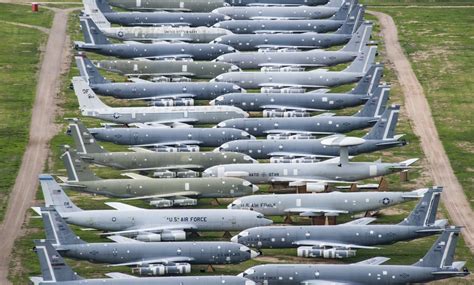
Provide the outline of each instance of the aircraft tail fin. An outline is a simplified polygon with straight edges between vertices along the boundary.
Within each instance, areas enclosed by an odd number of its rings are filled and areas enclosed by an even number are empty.
[[[75,93],[77,97],[79,102],[79,106],[84,116],[94,116],[88,112],[88,110],[106,109],[111,108],[103,103],[94,92],[83,78],[78,76],[72,78],[73,88]]]
[[[108,3],[107,0],[95,0],[96,5],[99,10],[103,13],[115,13],[115,11],[113,11],[111,7]]]
[[[48,240],[35,240],[35,246],[34,250],[38,257],[42,274],[42,283],[40,284],[51,283],[79,280],[83,279],[74,272],[71,267],[66,264],[64,260]]]
[[[362,52],[364,48],[369,42],[373,28],[373,24],[370,22],[365,21],[367,22],[362,23],[360,26],[349,41],[341,50],[341,51],[352,52]]]
[[[351,2],[353,1],[336,0],[330,0],[327,5],[327,7],[339,7],[339,8],[335,14],[329,19],[333,20],[344,20],[348,18],[353,4]]]
[[[62,216],[67,213],[74,212],[83,211],[75,205],[65,193],[64,191],[51,175],[45,174],[41,174],[39,177],[40,182],[45,202],[46,207],[54,207],[58,212]]]
[[[381,79],[383,75],[383,68],[384,68],[383,64],[372,64],[361,80],[357,84],[350,92],[352,94],[358,94],[366,96],[369,94],[373,94],[379,85]]]
[[[333,33],[338,34],[354,34],[362,24],[364,20],[363,20],[365,12],[365,7],[362,5],[355,5],[346,20],[343,24],[338,30]]]
[[[430,249],[422,259],[414,264],[414,266],[425,267],[440,268],[442,271],[458,269],[453,267],[453,263],[456,246],[459,236],[461,228],[456,226],[452,226],[445,229],[445,230],[439,237],[435,242]]]
[[[443,189],[442,187],[432,187],[427,191],[407,218],[406,218],[398,225],[422,226],[427,227],[435,225],[436,219],[436,215],[438,208],[439,203]]]
[[[102,28],[110,28],[111,24],[107,19],[103,13],[104,12],[99,5],[99,1],[93,0],[82,0],[84,6],[84,10],[85,14],[89,15],[91,19],[96,25],[97,27]],[[101,3],[103,9],[103,3]],[[110,7],[109,5],[109,9],[111,10]]]
[[[382,116],[367,134],[363,138],[367,140],[389,140],[394,138],[399,116],[400,109],[400,105],[391,105],[383,112]]]
[[[83,53],[79,55],[75,56],[76,65],[79,70],[81,77],[84,78],[89,85],[100,84],[109,83],[109,81],[104,78],[96,67],[87,56]]]
[[[100,146],[92,135],[89,131],[79,119],[74,118],[72,119],[68,119],[69,123],[68,130],[68,134],[70,134],[73,138],[77,152],[82,154],[93,153],[106,153],[106,151]]]
[[[369,70],[371,66],[375,64],[375,59],[377,52],[377,46],[366,46],[358,55],[354,60],[347,68],[342,71],[346,72],[350,72],[366,74]]]
[[[51,207],[47,208],[41,208],[41,213],[43,221],[46,237],[47,240],[50,241],[53,246],[57,246],[75,244],[82,244],[87,243],[82,240],[74,233],[63,219],[54,208]]]
[[[365,104],[361,110],[357,112],[354,116],[363,117],[372,117],[377,118],[381,117],[386,107],[389,98],[390,90],[390,86],[386,85],[379,85],[376,89],[374,93]]]
[[[82,30],[84,37],[85,44],[94,45],[111,44],[109,40],[107,38],[102,32],[99,28],[89,16],[81,16],[80,19],[81,30]]]
[[[69,149],[68,147],[64,147],[64,152],[61,157],[66,168],[68,177],[68,182],[74,182],[89,181],[102,180],[94,174],[89,168],[88,164],[83,161],[77,154],[77,151],[73,149]]]
[[[325,4],[324,7],[336,7],[336,8],[340,7],[348,2],[344,0],[329,0],[328,3]],[[358,1],[356,0],[351,0],[354,1]],[[334,18],[329,18],[332,19]]]

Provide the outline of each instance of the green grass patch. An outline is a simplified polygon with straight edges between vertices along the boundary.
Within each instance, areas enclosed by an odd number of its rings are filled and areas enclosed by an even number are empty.
[[[38,26],[48,28],[51,26],[53,17],[53,12],[47,9],[41,9],[37,12],[32,12],[31,7],[27,5],[7,4],[0,4],[0,21],[12,22],[25,24]]]

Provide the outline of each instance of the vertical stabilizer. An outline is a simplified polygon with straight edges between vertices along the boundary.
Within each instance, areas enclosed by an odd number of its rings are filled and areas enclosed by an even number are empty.
[[[351,1],[347,1],[347,2],[339,0],[332,0],[328,3],[328,7],[330,3],[332,5],[329,7],[339,7],[338,11],[329,19],[333,20],[346,20],[349,16],[350,10],[352,6]],[[333,4],[330,2],[334,2]]]
[[[412,265],[422,267],[430,267],[442,269],[449,269],[452,267],[453,263],[456,245],[459,237],[460,231],[460,227],[450,226],[452,227],[447,228],[435,242],[430,249],[421,260]]]
[[[103,103],[82,77],[73,77],[72,82],[74,91],[78,99],[79,103],[79,107],[83,115],[90,116],[88,110],[109,109],[110,107]]]
[[[358,55],[355,59],[347,68],[342,71],[345,72],[350,72],[366,74],[369,70],[371,66],[375,64],[375,59],[377,52],[377,47],[375,46],[366,46]]]
[[[43,240],[35,240],[35,247],[34,249],[39,259],[43,282],[41,284],[79,280],[84,279],[79,276],[66,264],[64,260],[55,249],[49,241]]]
[[[91,45],[104,45],[111,44],[107,37],[103,34],[99,28],[92,20],[89,16],[82,16],[81,15],[80,20],[81,29],[83,33],[85,43]]]
[[[373,24],[370,22],[364,21],[360,26],[349,41],[340,51],[353,52],[362,52],[369,42],[373,28]]]
[[[109,83],[100,73],[98,69],[96,67],[84,53],[81,54],[76,56],[75,57],[76,65],[79,70],[81,76],[89,85],[102,84]]]
[[[383,75],[383,64],[372,64],[369,69],[364,76],[350,92],[352,94],[359,94],[364,96],[371,95],[375,92],[380,83],[380,81]]]
[[[46,239],[55,247],[63,245],[78,244],[84,244],[85,242],[78,237],[70,228],[65,221],[61,217],[54,208],[41,208],[41,215],[43,220],[45,235],[46,233]]]
[[[372,117],[377,118],[381,117],[386,107],[389,98],[390,90],[390,85],[379,85],[372,96],[368,100],[360,111],[353,116],[360,117]]]
[[[419,226],[425,227],[434,226],[436,219],[436,215],[439,203],[443,189],[442,187],[432,187],[426,192],[415,208],[405,220],[398,224],[402,225]]]
[[[400,109],[400,105],[392,105],[386,109],[382,115],[382,116],[367,134],[363,138],[367,140],[389,140],[394,139],[395,134],[399,116]]]
[[[343,24],[338,30],[333,33],[337,34],[352,34],[356,33],[356,32],[363,22],[364,21],[365,7],[362,5],[355,5],[351,12],[350,12],[349,16]]]
[[[69,123],[68,132],[73,138],[75,146],[76,151],[81,154],[94,153],[106,153],[106,151],[100,146],[92,135],[89,131],[79,119],[74,118],[72,119],[68,119]]]
[[[96,0],[82,0],[84,6],[84,10],[85,14],[89,15],[91,19],[96,25],[99,29],[110,28],[111,24],[107,19],[103,13],[104,12],[100,9]],[[110,5],[109,8],[110,10]]]
[[[46,207],[54,207],[62,217],[66,213],[83,211],[75,205],[65,193],[58,183],[54,179],[51,175],[45,174],[41,174],[39,177],[40,183],[42,190],[45,202]]]
[[[76,182],[89,181],[102,180],[94,174],[89,168],[89,165],[82,160],[77,154],[76,150],[67,148],[69,147],[64,147],[63,150],[64,152],[61,157],[66,168],[68,177],[68,182]]]

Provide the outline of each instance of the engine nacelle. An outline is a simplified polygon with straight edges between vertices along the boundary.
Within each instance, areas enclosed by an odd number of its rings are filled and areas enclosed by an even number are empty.
[[[261,67],[261,72],[279,72],[280,70],[280,68],[276,67]]]
[[[152,206],[153,206],[157,208],[165,208],[172,207],[174,203],[173,202],[173,201],[168,200],[165,199],[161,200],[152,200],[149,202],[151,207]]]
[[[280,68],[280,71],[283,72],[298,72],[305,71],[305,68],[303,67],[291,66],[288,66]]]
[[[309,134],[294,134],[296,135],[292,135],[287,138],[290,139],[299,140],[306,139],[315,139],[315,137],[313,135]]]
[[[148,233],[144,233],[137,235],[135,238],[136,240],[146,242],[159,242],[162,240],[161,235],[162,234]]]
[[[153,173],[153,176],[157,178],[174,178],[176,177],[176,173],[175,172],[167,171],[158,171]]]
[[[191,265],[188,263],[176,263],[172,265],[160,265],[162,264],[157,265],[143,266],[133,269],[133,273],[137,274],[141,276],[158,276],[171,274],[175,275],[180,274],[186,274],[191,272]]]
[[[310,114],[304,111],[297,111],[295,110],[291,111],[271,110],[263,110],[262,115],[264,117],[309,117]]]
[[[345,249],[340,249],[332,248],[326,249],[320,248],[316,248],[309,246],[303,246],[297,248],[297,256],[301,257],[320,258],[345,258],[352,257],[356,255],[356,251],[355,250]]]
[[[150,102],[150,105],[153,106],[161,107],[178,106],[193,106],[194,104],[194,100],[191,98],[180,98],[178,99],[157,99]]]
[[[151,81],[156,82],[169,82],[172,80],[168,77],[164,76],[159,76],[161,77],[153,77],[151,80]]]
[[[309,192],[324,192],[326,190],[326,186],[328,185],[321,183],[307,183],[306,186],[306,191]]]
[[[182,76],[180,77],[173,77],[171,81],[174,82],[191,82],[191,78]]]
[[[185,198],[183,199],[177,199],[173,200],[173,205],[178,206],[196,206],[197,204],[197,199]]]
[[[164,241],[181,241],[186,240],[186,234],[184,231],[180,230],[168,230],[170,231],[165,231],[161,233],[161,240]]]
[[[277,140],[288,139],[290,136],[286,134],[271,134],[267,135],[266,139],[271,140]]]

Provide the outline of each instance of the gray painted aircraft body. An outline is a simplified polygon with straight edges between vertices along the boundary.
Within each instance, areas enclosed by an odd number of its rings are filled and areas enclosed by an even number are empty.
[[[63,256],[79,260],[85,260],[95,263],[106,263],[113,266],[134,266],[133,270],[139,274],[148,276],[187,273],[191,268],[191,264],[236,264],[258,256],[258,253],[251,250],[246,246],[240,244],[220,241],[216,242],[143,242],[123,237],[110,237],[116,243],[88,243],[80,239],[69,227],[54,209],[46,208],[40,208],[47,238]]]
[[[254,111],[273,110],[286,111],[290,110],[306,112],[333,110],[337,110],[345,108],[358,106],[363,104],[376,92],[379,87],[380,79],[383,73],[383,65],[372,65],[368,71],[352,90],[347,93],[329,93],[324,89],[320,89],[313,92],[299,93],[229,93],[219,96],[215,100],[210,101],[210,105],[228,105],[238,107],[247,112]]]
[[[377,249],[373,246],[391,244],[401,241],[407,241],[437,234],[444,230],[447,220],[436,220],[436,214],[442,190],[441,187],[430,188],[407,218],[395,225],[383,224],[369,225],[376,218],[362,218],[334,226],[272,226],[247,229],[232,238],[232,241],[259,249],[272,248],[297,248],[298,256],[309,257],[342,258],[355,256],[357,249]]]
[[[232,128],[158,128],[154,127],[132,128],[120,128],[106,127],[104,128],[93,128],[89,129],[94,138],[100,141],[106,141],[121,145],[129,145],[147,147],[186,145],[197,145],[203,147],[216,147],[226,142],[244,139],[256,139],[245,131]]]
[[[141,285],[193,285],[197,284],[218,285],[226,284],[227,285],[255,285],[254,282],[239,276],[188,276],[166,277],[154,277],[140,278],[131,275],[120,273],[108,273],[109,279],[85,279],[77,274],[67,265],[62,257],[54,248],[50,241],[40,240],[36,240],[34,250],[38,256],[40,263],[41,271],[43,275],[40,277],[29,277],[33,285],[81,285],[85,284],[96,285],[128,285],[132,284]]]
[[[329,2],[327,1],[329,0],[226,0],[224,1],[232,6],[291,6],[289,7],[296,6],[303,6],[301,5],[312,6],[323,5]]]
[[[375,46],[365,47],[364,52],[360,53],[356,59],[345,69],[341,71],[330,71],[317,69],[309,71],[292,71],[288,72],[282,71],[247,71],[224,73],[211,80],[211,82],[226,82],[236,84],[245,89],[255,89],[263,87],[280,88],[290,87],[314,89],[333,87],[357,82],[364,77],[374,63],[377,50]]]
[[[244,130],[254,136],[258,137],[270,134],[304,134],[327,135],[344,133],[373,126],[385,112],[385,107],[388,100],[389,88],[382,88],[380,96],[372,95],[359,112],[351,116],[333,116],[333,114],[322,114],[311,117],[281,117],[259,118],[232,119],[221,122],[216,126],[219,128],[234,128]]]
[[[116,168],[116,169],[134,171],[152,171],[175,170],[188,169],[201,171],[212,166],[229,163],[257,163],[257,161],[246,155],[240,153],[228,152],[217,153],[213,152],[157,152],[148,150],[140,149],[136,152],[108,152],[98,145],[94,138],[80,121],[74,120],[70,122],[69,131],[73,138],[75,143],[75,147],[80,154],[80,158],[88,163]]]
[[[53,207],[67,223],[98,230],[107,231],[106,235],[121,235],[135,237],[139,240],[179,240],[185,238],[186,232],[212,231],[232,231],[241,230],[252,227],[271,225],[272,221],[264,218],[262,214],[253,211],[241,210],[217,209],[161,209],[153,210],[140,208],[117,202],[106,204],[116,210],[83,210],[77,207],[69,198],[62,189],[50,175],[40,175],[40,182],[45,200],[46,207]]]
[[[255,140],[247,140],[231,141],[224,144],[217,149],[219,151],[232,151],[244,153],[256,159],[268,159],[272,157],[285,157],[289,158],[302,157],[322,159],[322,160],[339,156],[340,151],[338,147],[324,145],[323,142],[328,137],[319,139],[277,139]],[[381,118],[367,134],[363,137],[364,141],[362,144],[348,147],[348,154],[353,156],[365,153],[369,153],[399,146],[404,146],[407,142],[401,139],[402,135],[395,135],[395,129],[397,124],[399,111],[399,106],[389,108],[390,112],[385,112]],[[334,135],[343,139],[345,136],[338,135]]]
[[[159,59],[183,59],[206,60],[210,60],[214,59],[220,55],[231,52],[235,52],[235,49],[229,46],[221,44],[195,43],[153,43],[149,44],[143,43],[128,43],[112,44],[105,36],[89,17],[81,17],[81,28],[84,34],[85,42],[75,42],[76,49],[93,52],[99,54],[109,56],[113,56],[121,58],[136,58]]]
[[[93,91],[82,77],[73,77],[73,85],[75,93],[78,99],[80,108],[82,115],[122,124],[141,123],[171,124],[180,123],[204,124],[211,123],[217,123],[229,118],[241,118],[248,117],[247,113],[235,107],[229,106],[185,106],[163,107],[111,107],[103,103]]]
[[[105,96],[111,96],[120,99],[145,100],[155,100],[171,98],[192,98],[196,100],[209,100],[230,92],[245,91],[237,85],[229,83],[193,82],[152,82],[144,80],[137,80],[131,83],[127,82],[118,83],[107,80],[103,77],[93,63],[84,55],[75,56],[77,66],[81,75],[89,84],[92,90],[97,94]]]
[[[233,64],[243,69],[257,69],[263,67],[299,67],[310,68],[331,66],[355,60],[360,53],[364,52],[365,47],[369,42],[372,29],[372,24],[368,22],[364,22],[353,35],[349,42],[341,49],[336,51],[317,50],[278,52],[273,51],[263,52],[250,52],[230,53],[219,56],[213,61],[218,62],[225,62]]]
[[[167,11],[198,12],[209,12],[217,8],[221,7],[226,6],[225,0],[182,0],[178,1],[172,0],[148,1],[142,0],[107,0],[110,5],[128,10],[147,11]]]
[[[147,77],[158,78],[162,76],[168,77],[178,77],[182,76],[199,79],[211,79],[225,72],[240,71],[239,67],[229,63],[223,62],[193,61],[153,61],[131,60],[102,60],[95,62],[96,66],[107,71],[118,73],[125,76],[132,77]]]
[[[296,214],[302,216],[307,217],[323,215],[335,215],[351,213],[355,213],[378,210],[394,205],[422,197],[426,189],[421,189],[408,192],[397,192],[393,191],[383,192],[376,191],[372,192],[332,192],[328,193],[280,194],[255,195],[238,198],[228,206],[228,209],[241,209],[252,210],[263,214],[267,216],[279,216]]]
[[[332,17],[339,9],[339,7],[319,6],[297,6],[293,7],[265,6],[254,6],[250,7],[246,6],[231,6],[229,7],[223,7],[213,10],[213,12],[226,15],[235,20],[248,20],[271,19],[275,20],[286,19],[290,20],[292,19],[296,20],[307,19],[322,19]]]
[[[390,259],[383,257],[376,257],[356,263],[348,264],[272,264],[260,265],[252,267],[243,272],[239,276],[251,279],[259,285],[328,284],[339,285],[386,284],[407,284],[422,283],[454,277],[461,277],[469,275],[469,271],[464,267],[465,262],[454,262],[454,257],[455,249],[460,231],[459,227],[452,227],[445,230],[435,242],[426,255],[417,262],[412,265],[380,265]]]
[[[87,164],[83,162],[75,150],[67,150],[62,156],[63,161],[66,168],[68,177],[62,186],[68,189],[88,193],[120,198],[129,198],[135,200],[146,200],[150,201],[150,205],[161,208],[175,206],[193,206],[197,204],[196,198],[233,198],[253,194],[259,188],[244,180],[237,178],[179,178],[157,179],[133,173],[123,174],[133,179],[102,179],[94,174],[89,168]]]

